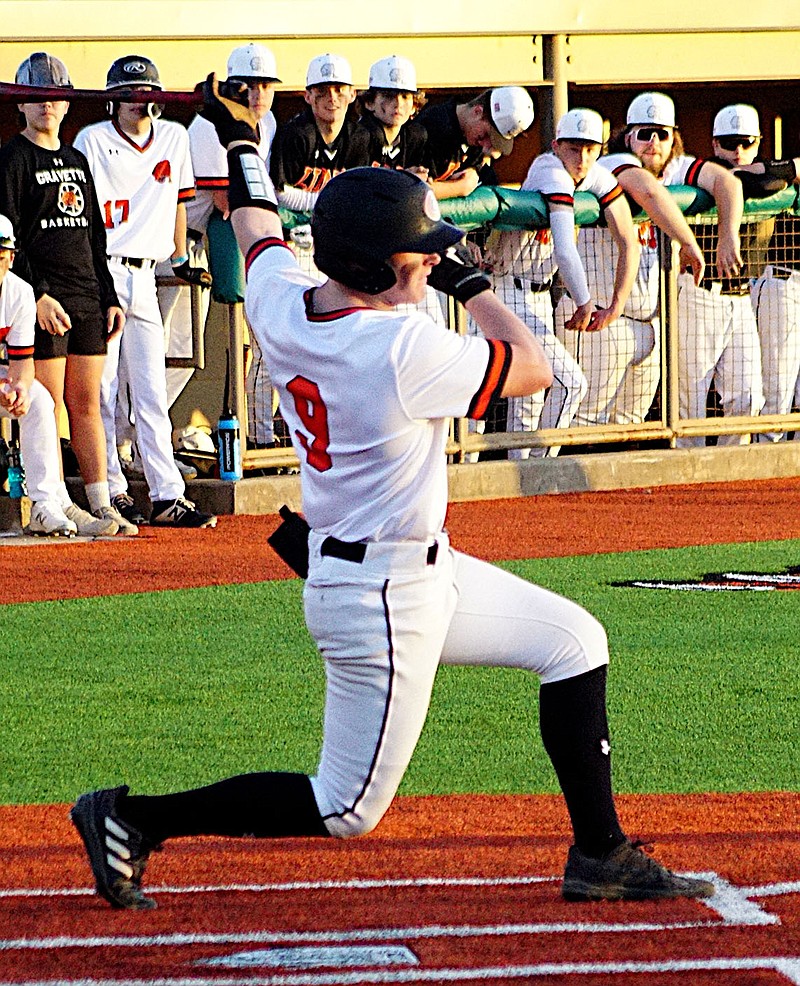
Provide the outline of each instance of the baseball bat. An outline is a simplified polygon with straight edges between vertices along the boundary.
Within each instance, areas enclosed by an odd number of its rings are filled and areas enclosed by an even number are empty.
[[[148,91],[136,90],[114,90],[29,86],[0,82],[0,103],[15,103],[84,100],[88,101],[144,103],[155,102],[162,104],[201,105],[203,100],[202,93],[198,91],[168,91],[152,90]]]

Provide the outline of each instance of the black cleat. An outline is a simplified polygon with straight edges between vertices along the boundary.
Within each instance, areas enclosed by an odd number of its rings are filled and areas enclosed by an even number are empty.
[[[616,900],[643,900],[684,897],[693,898],[707,898],[715,893],[715,886],[709,881],[676,875],[644,852],[641,843],[626,841],[599,860],[586,856],[574,845],[570,848],[562,886],[562,896],[569,901]]]
[[[118,817],[116,807],[119,797],[128,793],[127,785],[111,789],[99,790],[82,795],[71,810],[70,817],[83,841],[95,879],[97,892],[115,908],[137,910],[154,909],[157,903],[141,893],[140,884],[150,852],[157,848],[140,833]]]
[[[150,520],[150,525],[186,528],[198,528],[215,527],[217,523],[216,516],[199,511],[193,502],[183,497],[179,497],[174,500],[153,502]]]

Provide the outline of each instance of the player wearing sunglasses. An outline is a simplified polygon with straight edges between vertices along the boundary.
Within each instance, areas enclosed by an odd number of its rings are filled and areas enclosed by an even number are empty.
[[[688,185],[700,188],[712,196],[718,212],[716,224],[695,224],[694,232],[705,255],[715,259],[699,280],[687,273],[679,275],[678,330],[679,409],[681,419],[705,418],[709,389],[714,383],[725,416],[759,414],[763,401],[760,348],[755,318],[749,299],[749,278],[743,269],[740,230],[744,199],[742,186],[732,172],[718,162],[685,154],[676,124],[674,103],[668,95],[649,91],[636,97],[628,107],[625,130],[609,145],[614,159],[606,162],[617,177],[626,166],[647,169],[662,185]],[[720,436],[717,445],[735,445],[749,442],[749,435]],[[704,436],[680,437],[677,445],[685,447],[706,445]]]
[[[786,414],[792,409],[800,375],[800,269],[782,247],[796,235],[797,221],[793,216],[785,215],[749,224],[743,237],[743,252],[753,285],[751,295],[760,337],[765,403],[761,414]],[[712,144],[716,160],[731,169],[742,182],[745,198],[760,198],[776,193],[800,178],[800,158],[779,160],[757,159],[762,141],[758,111],[747,103],[724,106],[714,119]],[[758,435],[758,441],[778,441],[786,437],[782,431]],[[746,249],[749,239],[753,245]]]

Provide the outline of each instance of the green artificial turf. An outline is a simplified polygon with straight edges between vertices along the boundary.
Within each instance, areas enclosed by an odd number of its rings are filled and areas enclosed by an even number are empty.
[[[0,684],[3,736],[0,745],[0,803],[68,801],[85,789],[127,782],[137,791],[160,792],[196,785],[239,772],[264,769],[313,770],[318,755],[325,673],[302,621],[301,583],[289,581],[8,606],[4,610]],[[637,578],[692,579],[720,569],[779,571],[800,561],[800,542],[784,541],[513,562],[504,567],[582,602],[607,626],[612,654],[609,695],[616,790],[621,792],[800,789],[797,628],[800,624],[800,591],[683,593],[614,587],[609,583]],[[538,736],[536,680],[520,671],[442,668],[437,680],[431,713],[400,793],[557,791]]]

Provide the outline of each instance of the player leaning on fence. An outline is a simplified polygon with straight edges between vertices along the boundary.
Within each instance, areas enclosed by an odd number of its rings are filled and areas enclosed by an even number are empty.
[[[544,403],[539,395],[508,400],[509,431],[568,427],[586,391],[586,379],[578,361],[583,335],[603,332],[620,315],[632,287],[639,260],[639,249],[630,209],[616,178],[596,164],[603,142],[603,120],[595,110],[576,108],[561,116],[551,151],[538,156],[531,165],[521,189],[542,193],[548,210],[549,229],[506,231],[493,239],[487,258],[507,302],[521,316],[544,346],[555,378]],[[589,192],[598,198],[604,219],[618,249],[612,290],[601,308],[589,287],[586,271],[577,250],[575,240],[574,193]],[[572,356],[554,333],[551,288],[557,272],[573,307],[565,328],[578,336]],[[559,454],[556,446],[536,450],[535,454]],[[525,457],[530,450],[523,449],[511,454]]]
[[[739,230],[743,212],[742,184],[725,168],[715,162],[685,154],[676,122],[674,101],[667,95],[650,91],[637,96],[628,107],[626,128],[608,145],[611,153],[625,154],[631,166],[645,168],[665,185],[695,185],[713,196],[718,214],[716,224],[695,227],[702,248],[714,265],[709,264],[698,287],[690,273],[679,274],[678,327],[679,410],[681,418],[705,418],[709,389],[713,381],[726,416],[759,414],[763,402],[760,351],[755,320],[749,298],[749,283],[743,273]],[[748,435],[720,436],[719,445],[731,445],[749,442]],[[705,445],[704,436],[678,438],[680,446]]]
[[[139,885],[149,852],[163,840],[187,835],[352,837],[373,830],[389,807],[419,739],[439,664],[512,666],[531,670],[541,679],[540,721],[543,740],[560,781],[575,832],[562,886],[565,898],[709,896],[714,885],[672,874],[627,840],[620,828],[613,799],[605,699],[607,644],[602,626],[577,604],[449,547],[443,524],[447,502],[446,446],[450,417],[480,416],[493,395],[523,395],[550,385],[551,374],[541,347],[525,325],[496,298],[485,275],[452,251],[462,232],[441,219],[435,195],[422,180],[404,171],[359,167],[332,179],[320,194],[314,214],[315,263],[329,278],[322,283],[303,273],[283,241],[273,186],[257,150],[253,115],[238,103],[221,103],[211,76],[204,110],[214,121],[229,156],[232,221],[249,270],[245,304],[274,381],[301,464],[303,506],[311,528],[304,600],[306,621],[325,661],[327,684],[323,747],[316,775],[270,772],[240,775],[200,789],[163,796],[132,796],[124,786],[81,796],[71,813],[85,845],[100,894],[119,908],[151,908]],[[461,336],[439,327],[422,312],[396,312],[397,302],[418,303],[430,281],[463,303],[482,330],[482,336]],[[368,393],[370,414],[355,396]]]

